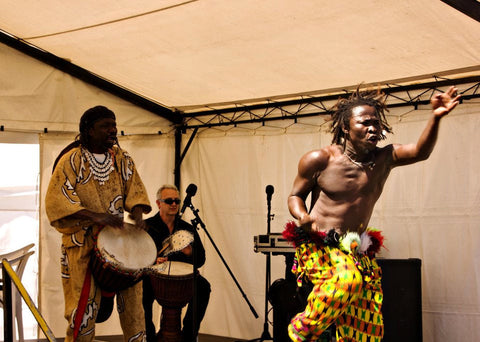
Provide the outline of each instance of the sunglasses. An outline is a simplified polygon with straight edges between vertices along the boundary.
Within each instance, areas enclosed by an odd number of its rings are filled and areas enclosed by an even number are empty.
[[[160,201],[165,203],[169,205],[172,205],[173,203],[177,204],[177,205],[181,203],[181,200],[177,198],[169,198],[165,199],[160,199]]]

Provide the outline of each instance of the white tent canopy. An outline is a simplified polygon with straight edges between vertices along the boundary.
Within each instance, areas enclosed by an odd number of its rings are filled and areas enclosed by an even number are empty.
[[[133,2],[129,1],[5,1],[1,1],[0,22],[1,38],[12,37],[39,49],[40,54],[52,54],[131,94],[127,101],[14,49],[10,43],[0,44],[0,126],[0,140],[10,133],[40,136],[40,201],[48,183],[52,160],[78,130],[78,120],[85,109],[101,103],[116,112],[121,145],[131,153],[147,186],[152,203],[159,184],[173,182],[175,147],[173,133],[176,128],[170,120],[192,112],[319,95],[334,94],[363,82],[370,84],[414,84],[437,78],[480,77],[480,23],[440,1],[269,1],[174,0]],[[194,204],[260,318],[255,319],[204,233],[200,234],[207,251],[207,263],[201,270],[212,285],[212,298],[201,328],[202,333],[248,339],[258,338],[262,332],[264,295],[264,256],[253,252],[253,236],[266,233],[265,185],[272,184],[276,188],[272,200],[273,232],[280,232],[290,216],[286,204],[299,157],[307,151],[330,143],[326,116],[315,116],[298,120],[246,124],[222,129],[205,129],[196,135],[181,166],[182,190],[191,182],[199,186]],[[477,174],[480,158],[475,149],[480,144],[478,95],[460,105],[452,114],[443,120],[438,144],[429,161],[393,171],[372,217],[371,225],[386,231],[388,249],[381,253],[382,258],[422,258],[423,333],[425,341],[480,341],[480,287],[479,265],[480,185]],[[59,266],[60,235],[49,226],[40,202],[40,309],[58,337],[64,334]],[[388,141],[407,144],[417,139],[429,115],[428,105],[392,108],[388,117],[395,134]],[[98,335],[120,334],[119,324],[112,320],[99,326]],[[273,257],[272,280],[285,276],[282,256]],[[154,108],[165,108],[162,117],[131,101],[132,97],[150,102]],[[193,132],[186,126],[182,149]],[[461,85],[460,92],[470,87]]]
[[[433,74],[454,73],[467,68],[479,71],[480,40],[478,22],[440,1],[289,1],[283,0],[251,1],[198,0],[188,1],[171,0],[134,2],[130,1],[84,1],[75,4],[58,0],[36,1],[20,1],[6,0],[1,2],[0,29],[136,93],[170,108],[196,107],[220,102],[239,103],[254,99],[308,93],[356,85],[361,82],[372,83],[392,80],[422,78]]]

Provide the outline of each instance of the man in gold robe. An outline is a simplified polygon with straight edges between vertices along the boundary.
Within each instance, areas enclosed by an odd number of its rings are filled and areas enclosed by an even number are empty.
[[[92,276],[89,263],[95,244],[94,238],[103,227],[108,226],[118,229],[124,228],[123,216],[125,211],[129,212],[138,229],[145,229],[145,224],[141,215],[152,211],[146,190],[129,154],[118,146],[115,115],[111,110],[103,106],[96,106],[86,111],[80,121],[80,133],[75,141],[64,149],[56,160],[46,196],[46,211],[50,222],[62,235],[62,252],[61,269],[65,303],[65,314],[68,324],[65,341],[92,341],[95,335],[95,324],[102,296],[102,290]],[[143,341],[145,337],[145,327],[142,303],[142,287],[139,283],[117,293],[117,305],[125,341]]]

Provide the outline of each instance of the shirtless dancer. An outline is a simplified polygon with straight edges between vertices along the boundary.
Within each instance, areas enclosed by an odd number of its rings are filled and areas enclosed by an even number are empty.
[[[427,159],[435,146],[441,119],[457,106],[460,98],[455,87],[451,87],[444,93],[436,94],[431,100],[432,114],[417,143],[403,145],[392,144],[379,148],[376,144],[392,131],[386,120],[383,95],[376,92],[356,92],[348,99],[340,100],[333,116],[332,131],[334,135],[332,145],[306,153],[300,160],[298,170],[288,202],[289,211],[298,221],[300,228],[292,223],[287,225],[284,236],[296,245],[296,253],[294,270],[301,286],[302,279],[312,283],[313,289],[308,298],[306,310],[294,317],[288,328],[290,338],[294,341],[315,341],[332,323],[336,323],[337,341],[381,341],[383,333],[381,273],[374,256],[382,244],[383,239],[379,231],[367,227],[375,204],[381,194],[388,175],[394,167],[411,164]],[[305,200],[311,194],[311,211],[307,210]]]

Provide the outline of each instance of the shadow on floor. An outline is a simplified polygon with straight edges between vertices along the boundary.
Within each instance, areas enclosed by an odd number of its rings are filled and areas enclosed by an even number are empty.
[[[199,334],[198,341],[199,342],[237,342],[244,341],[238,339],[227,337],[218,336],[205,334]],[[96,342],[123,342],[123,337],[121,336],[99,336],[93,341]]]
[[[198,342],[241,342],[246,340],[234,339],[236,338],[225,337],[213,335],[203,334],[199,334]],[[123,342],[123,336],[119,335],[113,336],[97,336],[92,342]],[[40,339],[38,340],[25,340],[25,342],[47,342],[47,339]],[[56,341],[60,342],[64,342],[64,338],[57,338]]]

